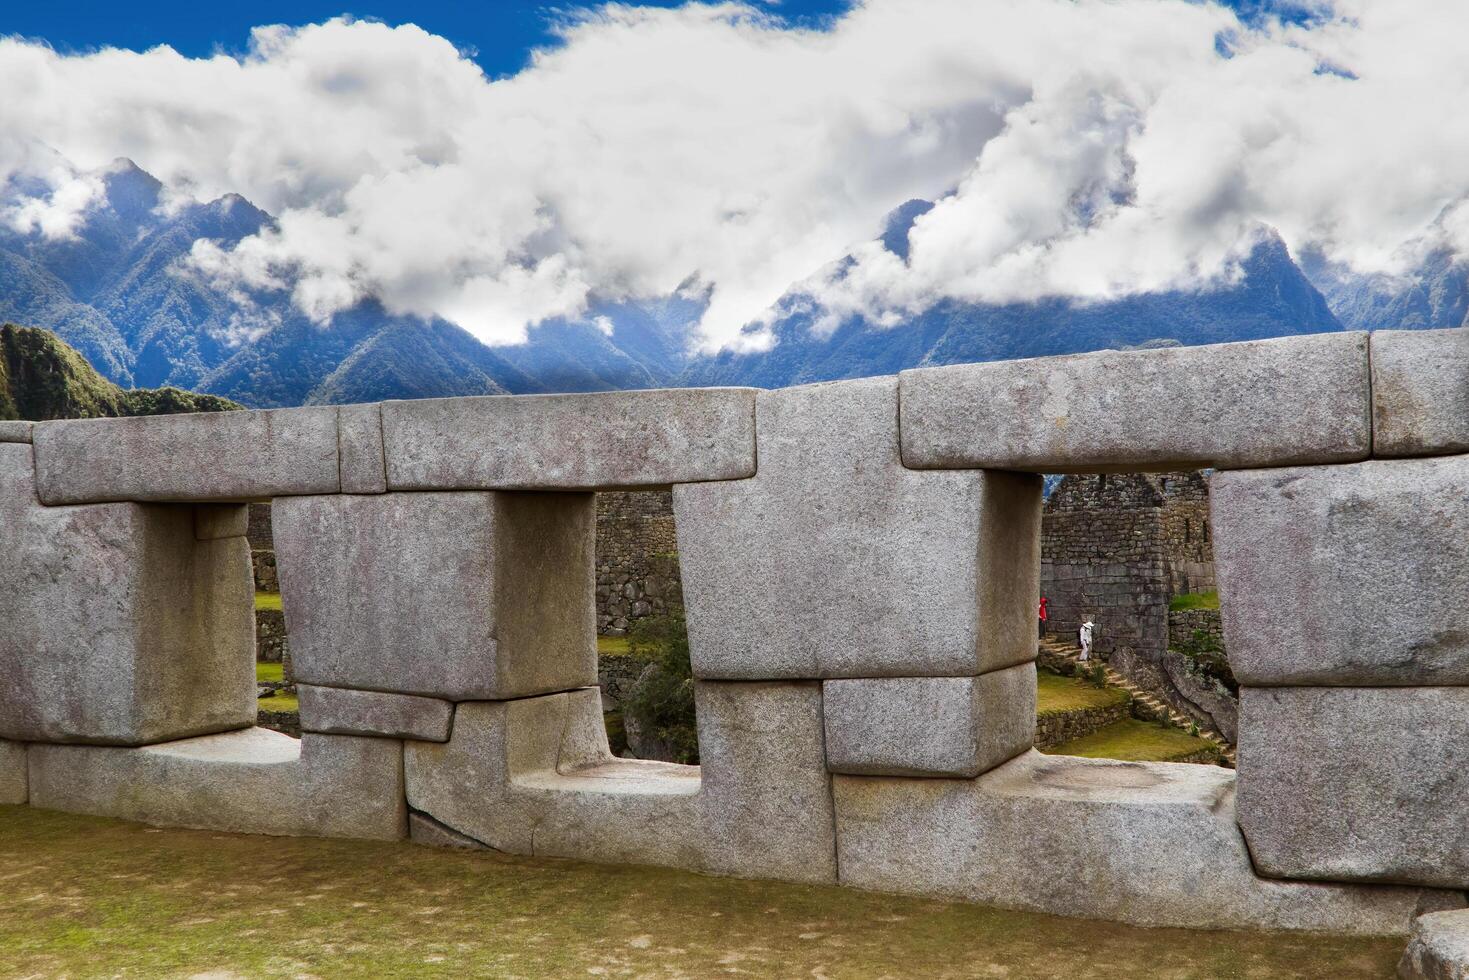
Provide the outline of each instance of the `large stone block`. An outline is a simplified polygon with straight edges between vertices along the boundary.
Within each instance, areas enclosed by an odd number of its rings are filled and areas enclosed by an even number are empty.
[[[27,421],[0,420],[0,442],[30,443],[32,439],[33,422]]]
[[[1382,457],[1441,455],[1469,452],[1469,329],[1458,328],[1440,330],[1375,332],[1371,339],[1371,364],[1373,393],[1374,455]]]
[[[194,506],[194,532],[197,540],[204,541],[235,537],[245,537],[248,530],[248,505],[224,504],[220,505],[203,504]]]
[[[1026,663],[975,677],[929,678],[883,678],[828,680],[823,685],[827,762],[829,771],[858,775],[975,776],[1031,749],[1036,722],[1036,683],[1034,665]]]
[[[1085,354],[918,369],[901,372],[903,457],[907,465],[922,468],[991,468],[1047,472],[1173,470],[1209,467],[1231,468],[1353,461],[1368,457],[1372,438],[1367,333],[1348,333],[1293,337],[1209,346]]]
[[[408,811],[408,836],[413,843],[429,847],[464,850],[490,850],[487,845],[461,834],[423,814],[415,811]]]
[[[248,726],[255,717],[253,594],[248,546],[243,536],[197,541],[194,507],[126,503],[44,508],[33,496],[30,445],[0,443],[0,635],[0,738],[36,741],[141,744]]]
[[[903,468],[898,454],[897,383],[892,377],[761,392],[757,399],[760,468],[753,479],[677,486],[673,495],[694,670],[697,677],[745,679],[972,675],[1034,659],[1041,485],[1037,477],[997,472],[919,472]]]
[[[1469,624],[1464,623],[1465,597],[1469,590],[1469,455],[1425,460],[1369,461],[1353,465],[1219,473],[1212,479],[1211,508],[1226,645],[1234,675],[1245,685],[1367,686],[1469,684]]]
[[[16,805],[26,803],[28,798],[28,785],[26,751],[26,746],[20,743],[0,740],[0,805]]]
[[[537,396],[494,396],[383,402],[382,410],[390,489],[607,489],[663,487],[674,483],[745,478],[755,473],[754,389],[712,388],[656,390]]]
[[[1457,910],[1426,914],[1418,918],[1414,923],[1409,943],[1398,966],[1398,977],[1402,980],[1469,980],[1469,911]]]
[[[1432,688],[1242,688],[1239,733],[1239,818],[1260,872],[1274,877],[1407,883],[1469,889],[1469,701],[1469,687]]]
[[[270,730],[256,728],[138,748],[38,745],[29,747],[32,804],[41,808],[119,818],[158,825],[287,836],[343,837],[392,840],[406,836],[401,743],[392,740],[307,734],[300,741]]]
[[[379,736],[442,742],[449,739],[454,709],[452,702],[418,696],[322,687],[300,684],[298,688],[301,726],[304,731],[331,734]]]
[[[249,501],[296,494],[337,493],[340,487],[336,407],[315,407],[264,411],[241,411],[110,419],[65,420],[40,423],[34,429],[38,495],[48,505],[120,501]]]
[[[829,778],[823,766],[820,684],[808,683],[698,683],[696,695],[702,765],[698,767],[613,758],[607,747],[599,693],[594,689],[506,702],[478,702],[458,705],[452,738],[447,744],[407,743],[405,765],[409,805],[456,831],[495,848],[516,853],[671,866],[707,872],[814,882],[835,881],[836,871]]]
[[[454,700],[511,698],[595,684],[596,674],[594,583],[594,497],[590,494],[461,492],[299,497],[276,500],[273,539],[296,680],[304,684],[406,693]]]
[[[385,492],[387,487],[380,404],[343,406],[339,408],[339,444],[341,492],[349,494],[372,494]]]
[[[997,906],[1142,925],[1215,929],[1276,929],[1388,935],[1405,934],[1414,916],[1422,911],[1463,907],[1463,894],[1422,889],[1273,881],[1256,877],[1234,819],[1234,775],[1216,767],[1043,756],[1032,751],[974,780],[834,776],[841,883],[869,889],[966,899]]]

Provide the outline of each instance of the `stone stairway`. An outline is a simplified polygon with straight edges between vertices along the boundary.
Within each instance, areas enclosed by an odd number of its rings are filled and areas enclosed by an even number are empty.
[[[1133,683],[1098,659],[1082,662],[1077,648],[1066,640],[1047,636],[1039,642],[1039,665],[1044,666],[1048,663],[1067,663],[1077,671],[1100,664],[1103,670],[1103,677],[1107,685],[1124,691],[1132,697],[1135,714],[1146,719],[1162,722],[1185,731],[1196,729],[1199,737],[1215,745],[1219,750],[1224,763],[1229,768],[1235,768],[1237,762],[1236,747],[1216,732],[1201,727],[1191,718],[1178,711],[1156,696]]]

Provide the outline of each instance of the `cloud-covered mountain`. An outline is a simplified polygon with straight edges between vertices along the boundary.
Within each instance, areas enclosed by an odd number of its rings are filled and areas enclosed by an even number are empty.
[[[777,342],[773,349],[759,354],[726,353],[691,364],[684,380],[696,384],[753,384],[766,387],[892,373],[909,367],[1019,358],[1161,344],[1194,345],[1343,329],[1321,294],[1307,280],[1277,236],[1266,236],[1243,262],[1239,282],[1208,291],[1173,290],[1096,303],[1053,299],[1030,303],[984,304],[947,300],[895,326],[878,326],[861,316],[850,317],[828,332],[830,314],[814,296],[797,291],[782,299],[773,329]],[[897,257],[906,258],[907,240],[904,227],[925,211],[925,202],[909,202],[895,212],[881,241]]]
[[[213,280],[188,258],[199,240],[226,246],[270,227],[275,219],[235,194],[203,204],[170,205],[161,183],[127,161],[118,161],[103,176],[105,190],[68,238],[0,230],[0,319],[51,329],[78,350],[106,377],[126,387],[171,385],[220,395],[257,407],[473,394],[596,390],[694,384],[781,385],[891,373],[911,366],[1022,357],[1154,344],[1199,344],[1362,327],[1437,326],[1464,321],[1469,271],[1440,255],[1415,276],[1375,279],[1316,269],[1325,297],[1301,271],[1278,236],[1264,235],[1242,263],[1236,280],[1212,289],[1163,291],[1092,303],[1061,299],[997,304],[945,300],[893,326],[834,314],[800,286],[793,286],[764,324],[776,343],[763,353],[692,355],[694,332],[707,300],[694,283],[657,301],[595,302],[584,318],[557,318],[530,329],[526,343],[491,348],[447,320],[390,315],[376,300],[361,300],[323,326],[311,321],[280,291],[244,295]],[[899,262],[908,259],[909,230],[932,205],[915,199],[894,211],[878,243]]]

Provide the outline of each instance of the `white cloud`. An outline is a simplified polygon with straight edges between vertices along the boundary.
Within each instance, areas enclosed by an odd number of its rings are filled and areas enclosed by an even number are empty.
[[[567,23],[562,44],[515,77],[492,82],[448,42],[414,27],[338,21],[300,29],[258,27],[248,56],[187,59],[168,49],[66,56],[21,40],[0,41],[0,183],[16,176],[41,185],[0,212],[10,226],[64,237],[98,192],[94,170],[127,155],[180,194],[206,199],[234,190],[279,217],[278,226],[228,252],[204,242],[194,261],[226,288],[281,289],[318,321],[371,294],[395,312],[444,316],[492,343],[518,342],[536,321],[586,314],[588,300],[667,295],[689,281],[709,291],[697,339],[704,349],[765,344],[762,333],[744,333],[790,285],[851,250],[858,261],[808,280],[834,316],[860,312],[890,324],[944,297],[1002,301],[1057,295],[1091,298],[1228,280],[1264,225],[1276,228],[1294,250],[1315,246],[1333,263],[1394,273],[1431,230],[1462,250],[1469,246],[1469,210],[1452,210],[1469,186],[1469,66],[1469,7],[1460,0],[1343,0],[1318,24],[1247,30],[1219,6],[1170,0],[866,0],[825,31],[790,30],[764,6],[604,7]],[[887,211],[913,196],[939,200],[914,226],[908,262],[871,243]],[[1234,56],[1215,50],[1223,33]]]

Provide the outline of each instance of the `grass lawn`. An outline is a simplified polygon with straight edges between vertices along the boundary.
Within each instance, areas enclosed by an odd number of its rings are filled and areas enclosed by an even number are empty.
[[[296,696],[281,694],[274,694],[268,697],[257,699],[257,705],[259,710],[274,712],[299,712],[299,702]]]
[[[1212,747],[1212,743],[1174,728],[1133,718],[1128,718],[1107,726],[1087,736],[1044,750],[1046,753],[1091,758],[1105,758],[1126,761],[1175,761]]]
[[[1182,611],[1200,609],[1218,610],[1220,606],[1219,595],[1217,591],[1196,593],[1188,593],[1176,596],[1171,599],[1169,605],[1170,611]]]
[[[598,635],[597,640],[598,655],[624,656],[630,654],[628,638],[624,636],[614,636]]]
[[[1126,692],[1113,688],[1099,688],[1079,679],[1066,677],[1044,669],[1037,669],[1037,714],[1101,707],[1128,702],[1129,696]]]
[[[683,872],[426,849],[409,844],[261,837],[169,830],[17,807],[0,808],[0,976],[140,977],[705,977],[738,973],[743,976],[1098,978],[1349,978],[1391,976],[1404,941],[1135,928],[828,887],[704,877]]]
[[[257,682],[272,682],[279,683],[283,682],[283,665],[279,663],[265,663],[257,662],[255,666]]]
[[[257,611],[282,611],[281,596],[279,592],[263,592],[257,591],[255,594],[255,607]]]

